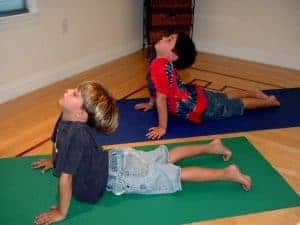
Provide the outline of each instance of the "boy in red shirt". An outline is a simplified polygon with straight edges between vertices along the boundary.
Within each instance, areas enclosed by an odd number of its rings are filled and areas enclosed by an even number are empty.
[[[281,105],[275,96],[268,96],[260,91],[248,91],[236,90],[226,93],[216,93],[202,89],[199,85],[187,85],[182,82],[178,74],[176,69],[183,69],[189,67],[194,63],[196,56],[195,46],[191,38],[185,32],[164,37],[155,45],[156,58],[151,61],[148,76],[147,74],[148,88],[151,96],[149,102],[135,105],[135,109],[142,109],[145,111],[152,109],[155,103],[158,114],[158,126],[149,128],[146,136],[150,139],[158,139],[165,135],[167,130],[168,116],[168,112],[172,114],[196,123],[201,123],[202,120],[211,119],[219,119],[243,115],[244,110],[258,108],[277,106]]]

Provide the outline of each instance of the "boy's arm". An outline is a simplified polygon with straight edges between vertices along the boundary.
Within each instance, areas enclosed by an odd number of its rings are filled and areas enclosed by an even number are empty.
[[[152,108],[154,106],[155,102],[155,98],[154,97],[150,97],[149,100],[148,104],[152,105]]]
[[[158,139],[165,135],[167,128],[168,119],[167,102],[167,96],[164,94],[157,92],[156,103],[158,115],[158,119],[159,123],[157,127],[152,127],[148,130],[149,132],[145,135],[149,138],[147,139]]]
[[[59,180],[59,184],[60,202],[58,208],[58,209],[64,216],[65,217],[67,215],[70,204],[70,203],[72,196],[72,179],[74,177],[70,174],[64,173],[62,173]]]
[[[143,109],[141,110],[147,111],[151,110],[153,107],[155,103],[155,99],[156,98],[150,97],[148,102],[144,103],[140,103],[135,105],[134,108],[138,110]]]
[[[50,224],[63,220],[67,215],[69,208],[71,200],[72,194],[72,174],[62,173],[59,179],[59,198],[60,198],[58,206],[51,207],[51,210],[41,214],[37,216],[34,222],[34,223],[38,225],[45,224]]]

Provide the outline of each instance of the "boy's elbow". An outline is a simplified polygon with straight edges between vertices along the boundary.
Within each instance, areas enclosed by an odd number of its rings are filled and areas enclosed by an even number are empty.
[[[167,99],[167,95],[163,94],[158,92],[157,95],[156,100],[159,101],[166,101]]]

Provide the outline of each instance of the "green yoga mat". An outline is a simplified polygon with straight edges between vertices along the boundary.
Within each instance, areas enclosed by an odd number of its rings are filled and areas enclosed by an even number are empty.
[[[224,162],[220,156],[212,155],[206,155],[182,161],[179,165],[197,165],[216,168],[225,167],[232,163],[237,164],[243,172],[249,174],[252,178],[253,183],[251,192],[245,192],[238,183],[226,182],[190,183],[183,183],[183,191],[172,194],[151,196],[147,195],[131,195],[115,196],[107,191],[103,197],[96,205],[85,204],[72,200],[71,208],[67,219],[58,224],[81,225],[85,224],[90,225],[94,224],[111,225],[123,224],[134,225],[167,225],[184,224],[199,221],[239,215],[269,210],[298,206],[300,205],[300,198],[286,182],[244,137],[233,138],[223,139],[223,143],[233,151],[233,158],[228,162]],[[40,158],[36,157],[13,158],[1,159],[0,164],[1,185],[0,198],[0,224],[11,225],[32,224],[35,216],[57,203],[57,178],[53,177],[51,172],[43,174],[36,170],[31,169],[30,164]],[[181,144],[207,143],[209,141],[191,142]],[[154,146],[138,148],[144,150],[150,150]],[[169,148],[180,144],[169,144]]]

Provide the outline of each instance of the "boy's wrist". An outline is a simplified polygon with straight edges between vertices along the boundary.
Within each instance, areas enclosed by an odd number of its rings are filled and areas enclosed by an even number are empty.
[[[157,126],[160,128],[166,130],[166,126],[160,125]]]
[[[66,217],[68,213],[68,209],[66,210],[67,209],[63,209],[61,208],[63,207],[59,206],[58,205],[57,210],[61,215],[62,216],[65,218]]]

